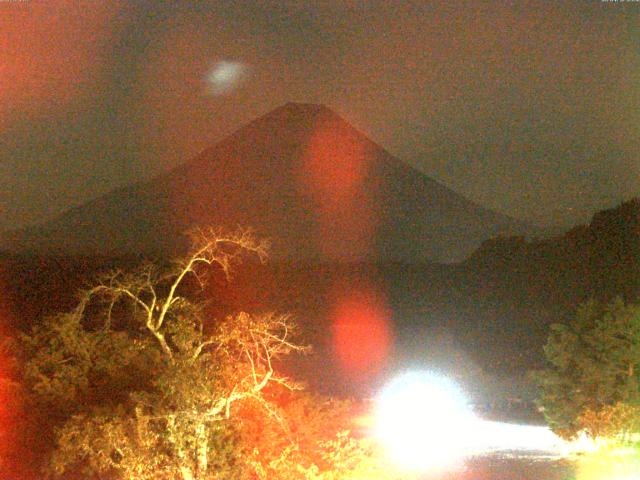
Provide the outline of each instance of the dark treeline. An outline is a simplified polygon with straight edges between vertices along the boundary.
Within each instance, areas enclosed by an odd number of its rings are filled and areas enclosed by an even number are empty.
[[[332,296],[338,288],[373,288],[385,297],[391,315],[397,341],[395,361],[408,363],[439,358],[438,347],[458,349],[477,366],[489,372],[515,373],[541,366],[543,362],[542,346],[546,340],[549,324],[570,319],[579,303],[593,297],[605,300],[620,296],[629,301],[638,300],[640,291],[640,199],[634,199],[615,208],[595,214],[591,223],[550,239],[528,241],[517,236],[488,240],[462,264],[335,264],[307,265],[280,263],[246,264],[238,268],[231,283],[214,274],[205,293],[212,318],[218,318],[238,310],[291,312],[305,328],[308,338],[316,346],[316,355],[303,361],[302,374],[310,362],[331,363],[330,324]],[[26,328],[47,314],[73,307],[76,290],[101,271],[116,268],[127,269],[141,262],[140,258],[5,256],[1,268],[4,301],[16,327]],[[320,385],[330,383],[330,388],[341,388],[332,369],[324,368],[324,375],[312,378]]]

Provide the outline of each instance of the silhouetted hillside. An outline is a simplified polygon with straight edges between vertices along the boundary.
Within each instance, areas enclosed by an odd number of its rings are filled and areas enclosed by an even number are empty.
[[[530,289],[547,290],[549,286],[555,286],[554,290],[549,292],[555,302],[571,304],[591,296],[606,299],[619,295],[629,300],[637,299],[640,293],[640,198],[635,198],[614,208],[596,213],[590,224],[576,227],[564,234],[545,240],[528,241],[521,237],[500,237],[486,241],[464,264],[469,268],[496,277],[503,277],[507,283],[517,278],[527,283]]]

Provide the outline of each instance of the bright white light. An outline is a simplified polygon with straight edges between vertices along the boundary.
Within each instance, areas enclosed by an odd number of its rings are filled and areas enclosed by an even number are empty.
[[[578,457],[576,469],[576,480],[640,480],[640,459],[637,450],[631,449],[609,448],[605,447],[598,451],[587,453]]]
[[[442,377],[427,372],[416,372],[403,375],[394,380],[383,390],[376,403],[376,435],[395,461],[405,468],[424,471],[445,469],[454,466],[462,461],[468,446],[464,440],[468,428],[475,420],[461,392],[453,383]]]
[[[560,456],[564,442],[551,432],[547,427],[484,421],[473,414],[459,388],[447,379],[431,373],[418,372],[404,374],[391,382],[382,392],[376,401],[375,422],[376,435],[394,461],[404,468],[421,471],[447,470],[463,465],[466,457],[502,451],[538,456]]]
[[[471,454],[479,454],[494,451],[517,451],[560,456],[566,444],[563,440],[556,436],[547,426],[525,425],[485,421],[477,419],[474,427]]]
[[[213,95],[221,95],[229,92],[237,85],[246,69],[246,66],[239,62],[227,61],[220,61],[213,66],[206,76],[207,86],[207,93]]]

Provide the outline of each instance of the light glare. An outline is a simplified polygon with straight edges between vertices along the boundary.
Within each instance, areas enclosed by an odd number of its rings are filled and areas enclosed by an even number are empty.
[[[577,470],[576,480],[640,480],[640,457],[637,450],[617,450],[606,449],[588,453],[578,459]]]
[[[413,470],[438,470],[456,465],[464,456],[466,446],[461,439],[475,418],[467,406],[463,395],[457,387],[446,379],[430,373],[408,373],[398,378],[389,384],[378,398],[376,412],[376,434],[394,460],[404,467]]]
[[[444,471],[462,467],[467,457],[502,451],[518,452],[536,456],[562,456],[561,452],[566,444],[547,427],[486,421],[475,416],[460,389],[446,378],[431,373],[416,372],[403,375],[395,379],[382,391],[376,402],[375,431],[377,437],[394,461],[403,468],[416,471]]]

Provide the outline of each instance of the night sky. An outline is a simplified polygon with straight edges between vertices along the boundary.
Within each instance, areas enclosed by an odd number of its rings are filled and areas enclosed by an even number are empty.
[[[184,2],[138,1],[0,1],[0,228],[13,228],[45,220],[119,186],[146,178],[186,161],[243,124],[288,101],[325,103],[395,155],[477,203],[538,224],[569,224],[586,221],[591,213],[640,194],[640,2],[559,1],[533,2],[308,2],[212,1]]]

